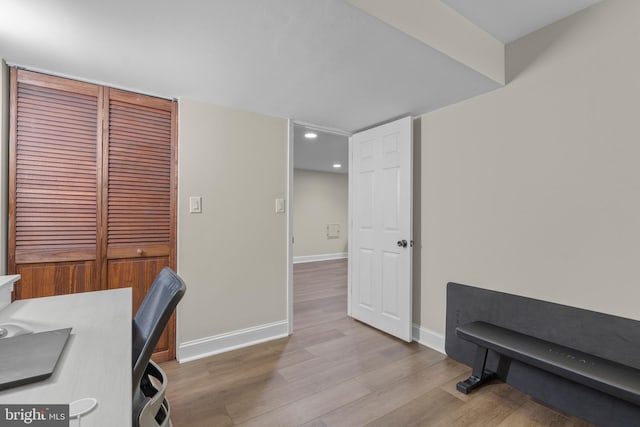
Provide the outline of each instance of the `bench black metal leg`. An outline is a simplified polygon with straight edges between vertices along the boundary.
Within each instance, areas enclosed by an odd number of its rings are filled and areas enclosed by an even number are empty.
[[[496,374],[485,369],[486,362],[488,351],[485,347],[478,346],[475,361],[472,370],[472,374],[466,381],[457,382],[456,389],[462,393],[467,394],[472,390],[492,379]]]

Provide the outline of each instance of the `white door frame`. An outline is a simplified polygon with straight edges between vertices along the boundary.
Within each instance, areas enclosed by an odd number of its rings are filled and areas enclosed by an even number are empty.
[[[294,125],[302,126],[308,129],[337,134],[350,138],[352,134],[338,129],[330,128],[316,125],[296,120],[288,119],[288,138],[287,161],[287,191],[286,212],[287,232],[286,230],[287,246],[286,265],[287,277],[287,313],[288,333],[290,336],[293,332],[294,291],[293,288],[294,284],[293,275],[293,194],[294,158]],[[349,222],[350,220],[350,200],[349,203]],[[351,166],[351,160],[349,157],[349,166]],[[348,313],[350,316],[350,309],[348,305]],[[347,228],[350,229],[350,223]],[[350,289],[350,283],[347,288]]]
[[[287,247],[286,264],[287,277],[286,281],[287,291],[287,313],[288,333],[290,336],[293,332],[294,291],[293,268],[293,188],[294,164],[294,125],[304,126],[311,129],[340,134],[349,137],[349,144],[351,144],[351,139],[352,133],[345,132],[340,130],[319,126],[296,120],[288,119],[287,174],[287,190],[286,213],[287,231],[286,229]],[[348,283],[347,300],[347,313],[351,318],[351,273],[349,270],[347,276]],[[349,197],[348,204],[348,234],[350,237],[352,222],[352,197]],[[351,172],[348,175],[348,193],[353,195],[352,188],[353,182],[351,176]],[[352,157],[350,152],[348,160],[350,172],[352,169]],[[352,258],[352,247],[348,244],[348,259]],[[374,127],[386,123],[384,122],[371,126]]]
[[[287,199],[285,203],[286,209],[286,213],[287,229],[286,234],[287,242],[287,253],[286,257],[287,261],[287,311],[288,333],[290,336],[293,332],[293,242],[293,184],[294,162],[293,152],[294,146],[294,135],[293,130],[294,122],[288,118],[288,138],[287,161]]]

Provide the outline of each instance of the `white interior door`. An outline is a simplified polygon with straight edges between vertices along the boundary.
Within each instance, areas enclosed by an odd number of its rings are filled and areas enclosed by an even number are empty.
[[[406,341],[412,340],[412,128],[412,118],[408,117],[352,135],[349,145],[351,163],[349,168],[351,221],[349,247],[350,314],[354,318]]]

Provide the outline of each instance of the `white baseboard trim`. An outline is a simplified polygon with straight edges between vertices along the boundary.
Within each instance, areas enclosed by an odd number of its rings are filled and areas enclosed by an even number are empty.
[[[414,323],[413,326],[413,340],[418,342],[420,344],[430,348],[439,352],[446,355],[445,348],[445,336],[436,332],[422,327]]]
[[[179,363],[187,362],[256,344],[288,336],[288,321],[284,320],[258,326],[221,334],[196,340],[180,343],[177,352],[177,359]]]
[[[301,256],[296,256],[292,259],[294,264],[311,262],[332,260],[348,258],[348,253],[344,252],[342,253],[336,253],[315,255]]]

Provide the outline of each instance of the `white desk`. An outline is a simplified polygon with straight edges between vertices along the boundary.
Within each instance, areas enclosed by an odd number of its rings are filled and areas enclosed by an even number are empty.
[[[22,277],[19,275],[0,275],[0,310],[7,306],[11,303],[11,294],[13,290],[13,284]]]
[[[0,391],[0,404],[67,404],[75,400],[92,396],[98,400],[97,407],[81,418],[81,427],[103,427],[126,426],[131,425],[132,383],[132,336],[132,305],[131,288],[119,289],[16,301],[0,311],[0,323],[18,322],[26,325],[35,332],[72,327],[71,334],[53,375],[46,380],[6,390]]]

